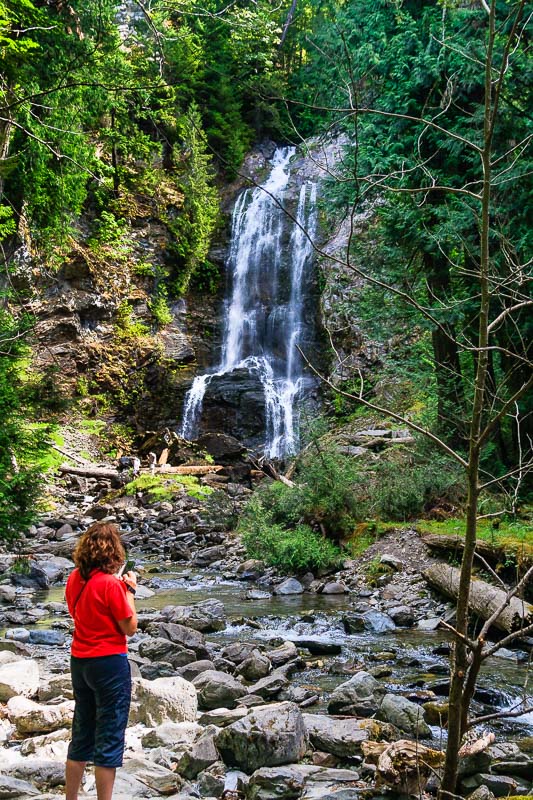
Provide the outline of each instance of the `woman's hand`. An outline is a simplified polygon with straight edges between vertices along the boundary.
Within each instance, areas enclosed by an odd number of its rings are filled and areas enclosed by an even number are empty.
[[[137,576],[133,571],[129,571],[122,576],[122,579],[126,585],[131,586],[135,590],[137,586]]]

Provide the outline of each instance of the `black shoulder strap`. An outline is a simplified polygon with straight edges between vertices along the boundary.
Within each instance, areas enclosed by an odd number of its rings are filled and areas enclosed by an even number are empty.
[[[73,605],[73,615],[72,613],[73,618],[74,618],[77,605],[82,593],[86,587],[92,576],[91,574],[89,577],[81,588],[79,592]]]

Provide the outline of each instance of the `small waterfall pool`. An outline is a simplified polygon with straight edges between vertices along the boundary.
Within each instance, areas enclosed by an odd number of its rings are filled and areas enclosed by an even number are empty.
[[[225,303],[222,350],[220,362],[214,369],[196,377],[185,399],[181,435],[192,440],[198,435],[205,395],[212,380],[242,369],[258,379],[263,390],[265,411],[264,452],[270,458],[281,458],[297,451],[299,439],[299,405],[306,387],[302,360],[298,346],[309,333],[310,323],[306,319],[305,304],[312,276],[313,240],[317,225],[316,184],[302,183],[295,213],[292,219],[283,207],[290,174],[290,161],[296,151],[294,147],[277,148],[272,160],[270,173],[263,186],[243,191],[238,198],[233,211],[230,246],[227,264],[230,283]]]

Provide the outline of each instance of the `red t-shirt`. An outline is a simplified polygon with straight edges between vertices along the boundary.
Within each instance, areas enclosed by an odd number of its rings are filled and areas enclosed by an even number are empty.
[[[83,581],[77,568],[69,576],[66,587],[65,596],[69,611],[75,622],[71,652],[74,657],[87,658],[127,653],[127,644],[126,635],[122,633],[117,623],[134,615],[127,597],[126,584],[115,576],[94,569],[88,581]]]

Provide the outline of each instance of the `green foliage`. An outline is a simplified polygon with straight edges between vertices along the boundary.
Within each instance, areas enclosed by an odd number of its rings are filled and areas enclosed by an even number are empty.
[[[172,314],[168,305],[168,291],[165,285],[161,283],[159,283],[148,304],[151,312],[159,327],[163,327],[170,324],[173,319]]]
[[[239,531],[249,556],[262,559],[283,571],[299,571],[327,569],[340,565],[341,554],[337,546],[307,525],[302,524],[290,529],[274,522],[274,514],[267,509],[257,495],[249,501],[239,522]]]
[[[124,300],[119,306],[116,313],[116,327],[119,337],[130,340],[140,338],[148,334],[149,330],[147,326],[133,317],[133,308],[131,304]]]
[[[129,496],[134,495],[138,492],[145,494],[150,502],[164,501],[171,500],[177,495],[183,492],[184,488],[188,495],[197,499],[202,500],[212,494],[213,490],[209,487],[200,484],[198,478],[191,476],[142,475],[127,484],[124,488],[124,493]]]
[[[38,508],[38,501],[43,483],[42,457],[48,450],[46,443],[47,428],[32,428],[25,420],[27,412],[24,377],[27,352],[25,337],[30,325],[30,319],[16,319],[4,308],[0,308],[0,539],[13,540],[34,521]]]

